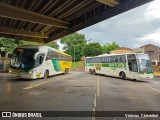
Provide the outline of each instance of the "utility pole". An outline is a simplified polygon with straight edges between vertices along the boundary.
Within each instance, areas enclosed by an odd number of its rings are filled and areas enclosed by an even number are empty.
[[[75,68],[75,45],[73,46],[74,48],[74,70]]]

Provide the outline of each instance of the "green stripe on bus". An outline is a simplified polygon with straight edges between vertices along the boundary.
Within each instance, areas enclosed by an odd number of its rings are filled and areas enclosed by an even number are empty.
[[[118,63],[108,63],[110,64],[104,63],[106,64],[102,64],[102,67],[108,67],[121,68],[126,68],[126,64]]]
[[[103,67],[108,67],[121,68],[126,68],[126,64],[124,63],[102,63],[102,68]],[[94,64],[90,64],[86,64],[86,66],[94,66]],[[95,65],[98,65],[98,67],[101,63],[95,63]]]
[[[94,64],[87,64],[84,66],[92,66],[93,68]]]
[[[58,60],[54,60],[53,58],[52,63],[54,68],[56,72],[62,71],[61,70],[60,61]]]

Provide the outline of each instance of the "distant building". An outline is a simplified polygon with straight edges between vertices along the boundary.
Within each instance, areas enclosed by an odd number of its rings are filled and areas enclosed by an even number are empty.
[[[110,51],[110,54],[115,54],[128,53],[133,53],[133,49],[128,48],[124,47],[120,47],[122,48],[118,48],[115,50]]]
[[[149,55],[153,63],[154,62],[160,62],[160,48],[157,46],[151,44],[147,44],[147,45],[142,46],[138,48],[134,49],[134,52],[139,53],[144,53]]]

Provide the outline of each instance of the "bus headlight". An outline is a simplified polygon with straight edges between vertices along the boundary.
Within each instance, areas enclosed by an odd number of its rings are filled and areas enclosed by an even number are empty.
[[[13,72],[11,71],[13,70],[9,69],[9,73]]]
[[[30,74],[31,74],[34,72],[32,71],[27,72]]]

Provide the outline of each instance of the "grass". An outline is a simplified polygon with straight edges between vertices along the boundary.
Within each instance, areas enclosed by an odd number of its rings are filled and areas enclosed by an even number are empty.
[[[85,62],[83,61],[79,61],[77,62],[72,62],[72,69],[75,70],[79,70],[84,71],[85,67]]]

